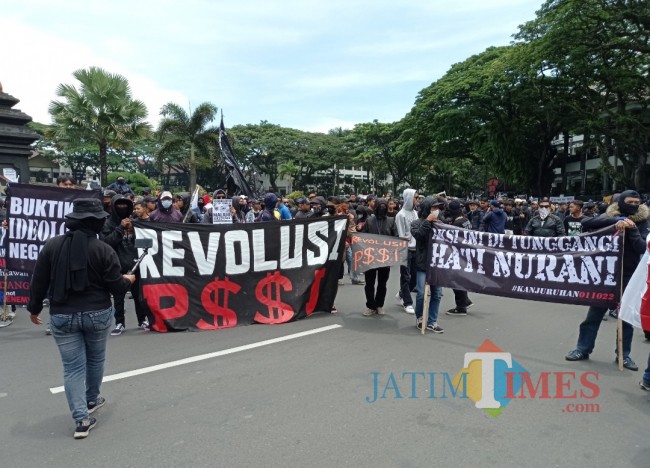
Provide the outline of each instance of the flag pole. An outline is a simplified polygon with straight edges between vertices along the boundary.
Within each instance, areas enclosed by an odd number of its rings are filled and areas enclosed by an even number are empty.
[[[184,218],[181,223],[187,223],[187,222],[192,211],[192,202],[194,199],[195,195],[198,195],[199,185],[197,184],[190,200],[190,205],[187,210]]]
[[[623,277],[624,255],[625,245],[625,231],[623,231],[622,240],[621,266],[620,277],[620,293],[619,300],[617,306],[617,353],[618,367],[621,372],[623,369],[623,322],[620,316],[620,310],[623,293],[624,286],[623,285],[624,282]]]

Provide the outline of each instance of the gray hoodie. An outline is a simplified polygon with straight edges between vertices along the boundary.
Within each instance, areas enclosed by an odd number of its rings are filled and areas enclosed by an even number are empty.
[[[401,209],[397,214],[395,219],[399,237],[409,240],[408,248],[414,250],[416,247],[416,241],[411,234],[411,226],[412,222],[418,219],[418,215],[414,208],[414,197],[416,190],[408,188],[403,191],[403,205]]]

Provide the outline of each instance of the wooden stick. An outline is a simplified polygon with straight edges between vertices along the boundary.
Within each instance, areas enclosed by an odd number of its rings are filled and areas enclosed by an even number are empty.
[[[621,372],[623,369],[623,321],[618,317],[617,324],[617,345],[618,367]],[[620,282],[620,293],[619,300],[617,306],[617,318],[620,313],[620,307],[623,294],[623,270],[625,247],[625,231],[622,231],[622,238],[621,269]]]
[[[421,334],[423,335],[425,334],[426,326],[428,322],[429,310],[428,312],[430,301],[430,287],[428,283],[425,283],[424,294],[423,306],[422,323]]]

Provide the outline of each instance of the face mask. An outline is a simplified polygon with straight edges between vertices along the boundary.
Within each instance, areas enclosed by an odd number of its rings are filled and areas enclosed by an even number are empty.
[[[639,208],[639,205],[635,205],[629,204],[622,202],[623,203],[619,203],[619,208],[622,214],[629,216],[633,215],[637,213]]]
[[[172,201],[170,200],[163,200],[161,203],[162,207],[166,209],[170,208],[172,204]]]
[[[438,209],[434,209],[436,210],[432,210],[431,213],[433,215],[437,218],[436,219],[438,218],[440,210]]]
[[[550,210],[549,212],[549,208],[540,207],[538,210],[539,215],[542,220],[548,217]]]
[[[387,208],[386,205],[381,204],[377,209],[376,212],[377,217],[383,217],[385,216],[387,212]]]

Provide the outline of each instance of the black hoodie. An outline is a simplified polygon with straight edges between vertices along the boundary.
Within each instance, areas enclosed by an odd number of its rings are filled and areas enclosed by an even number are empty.
[[[180,211],[182,215],[182,222],[189,223],[199,223],[199,219],[197,215],[191,208],[191,194],[188,192],[182,192],[177,195],[183,202],[183,206]],[[190,214],[187,214],[189,210]]]
[[[411,234],[416,241],[416,271],[427,271],[427,255],[431,234],[432,227],[435,222],[431,222],[426,219],[430,213],[435,200],[431,197],[426,197],[424,201],[420,203],[419,218],[411,224]]]
[[[381,235],[398,237],[397,227],[395,222],[395,218],[387,216],[387,201],[382,198],[376,200],[375,207],[375,213],[370,216],[362,229],[362,232]]]
[[[134,244],[135,240],[135,235],[133,231],[128,234],[121,224],[122,219],[130,217],[133,211],[133,202],[128,198],[123,195],[118,194],[113,197],[111,205],[111,215],[106,221],[98,238],[112,247],[117,254],[121,267],[121,273],[125,273],[133,266],[138,255]],[[115,207],[117,201],[125,204],[129,207],[122,212],[117,211]]]

